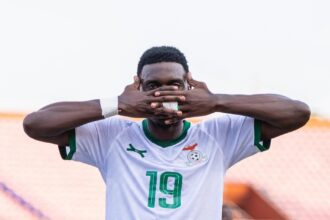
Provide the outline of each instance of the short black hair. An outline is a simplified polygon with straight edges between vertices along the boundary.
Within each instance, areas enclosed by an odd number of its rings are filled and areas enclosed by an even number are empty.
[[[153,47],[145,51],[141,57],[138,66],[137,72],[138,76],[140,76],[142,69],[144,65],[157,63],[164,62],[174,62],[178,63],[182,65],[186,73],[189,72],[189,69],[185,55],[178,49],[174,47],[170,46],[161,46],[157,47]]]

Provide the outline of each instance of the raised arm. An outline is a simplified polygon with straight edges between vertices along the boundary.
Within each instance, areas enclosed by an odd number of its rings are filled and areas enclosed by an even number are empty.
[[[56,144],[62,146],[68,145],[68,131],[84,124],[98,120],[104,119],[102,112],[102,108],[99,99],[80,102],[60,102],[48,105],[35,112],[30,114],[25,117],[23,124],[24,129],[28,136],[37,140]],[[154,97],[153,93],[158,90],[177,90],[177,87],[170,86],[147,92],[142,92],[138,90],[139,86],[139,81],[137,77],[135,77],[135,81],[130,85],[126,86],[125,90],[118,98],[118,106],[114,106],[118,109],[119,114],[131,117],[147,117],[154,114],[155,110],[150,107],[150,103],[153,102],[168,101],[168,102],[181,100],[182,96],[176,96]],[[169,115],[180,115],[180,112],[161,107],[157,110]]]
[[[27,135],[34,139],[46,142],[52,143],[63,146],[67,145],[68,139],[67,132],[72,129],[86,123],[102,119],[101,109],[99,100],[90,100],[92,101],[78,102],[60,102],[56,103],[46,106],[41,109],[26,116],[23,122],[23,126],[25,131]]]
[[[194,80],[189,73],[187,80],[189,84],[194,88],[187,91],[159,92],[155,92],[154,96],[171,95],[182,95],[186,97],[185,102],[180,102],[180,110],[183,112],[182,117],[192,117],[206,115],[216,112],[221,112],[248,116],[262,121],[262,126],[261,130],[262,134],[262,139],[269,139],[297,129],[303,126],[309,120],[310,114],[310,109],[306,104],[300,101],[290,99],[284,96],[272,94],[244,95],[212,94],[208,89],[205,83]],[[174,119],[168,121],[168,123],[173,123]]]
[[[216,94],[214,97],[215,111],[249,116],[258,119],[262,122],[262,139],[270,139],[299,128],[306,124],[310,116],[310,111],[308,106],[304,103],[300,101],[290,99],[284,96],[273,94],[244,95],[232,95]]]

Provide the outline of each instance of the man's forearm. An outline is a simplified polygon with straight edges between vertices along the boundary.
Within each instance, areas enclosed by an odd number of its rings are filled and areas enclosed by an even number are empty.
[[[293,129],[300,127],[305,124],[308,120],[310,115],[310,111],[308,106],[304,103],[299,101],[293,100],[283,96],[271,94],[249,95],[234,95],[216,94],[214,102],[215,102],[215,111],[242,115],[249,116],[263,121],[273,126],[278,128]]]
[[[92,101],[78,102],[62,102],[56,103],[46,106],[41,109],[26,116],[23,123],[24,129],[29,136],[34,137],[51,137],[59,135],[71,129],[79,126],[86,123],[102,119],[103,118],[102,114],[99,100],[90,100]]]

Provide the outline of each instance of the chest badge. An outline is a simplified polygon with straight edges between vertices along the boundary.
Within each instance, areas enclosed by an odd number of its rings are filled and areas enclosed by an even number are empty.
[[[129,148],[126,149],[127,151],[132,152],[138,153],[142,158],[146,157],[143,155],[148,152],[145,150],[141,150],[137,149],[131,144],[129,144]]]
[[[183,151],[188,151],[187,154],[187,160],[186,164],[187,166],[191,166],[196,165],[204,161],[206,161],[207,158],[208,157],[199,150],[196,150],[196,149],[198,145],[196,142],[195,144],[193,144],[183,148]]]

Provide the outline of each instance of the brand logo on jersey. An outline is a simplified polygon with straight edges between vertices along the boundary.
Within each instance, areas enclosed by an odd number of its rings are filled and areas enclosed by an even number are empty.
[[[131,144],[129,144],[129,148],[128,148],[125,150],[137,153],[143,158],[145,157],[144,154],[148,152],[145,150],[141,150],[137,149]]]
[[[198,144],[196,143],[192,145],[190,145],[188,146],[183,148],[184,151],[192,151],[196,148]]]

